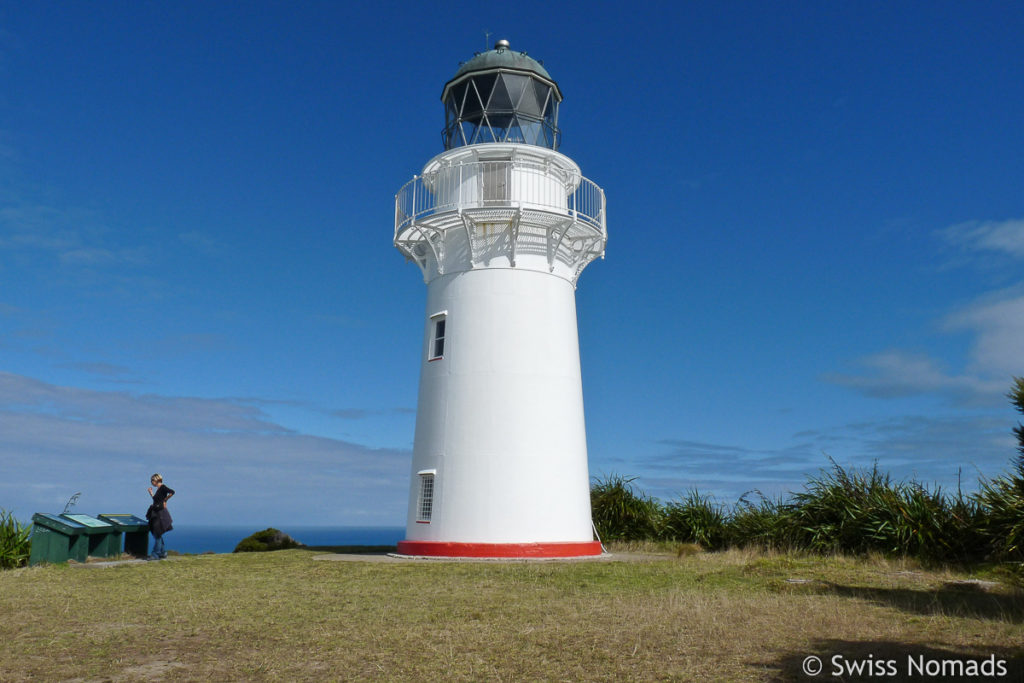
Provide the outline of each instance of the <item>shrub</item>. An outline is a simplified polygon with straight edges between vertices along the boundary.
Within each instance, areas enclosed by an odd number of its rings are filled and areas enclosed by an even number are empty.
[[[590,492],[592,511],[592,519],[602,541],[625,540],[655,540],[659,534],[663,512],[660,504],[655,500],[635,491],[632,483],[636,478],[627,478],[612,474],[604,480],[598,480],[592,487]]]
[[[969,498],[958,492],[954,498],[914,481],[895,482],[875,465],[869,470],[847,470],[833,461],[831,468],[809,478],[803,490],[785,499],[769,500],[755,491],[761,499],[755,504],[745,493],[731,509],[692,489],[686,496],[664,505],[633,488],[634,479],[615,475],[594,484],[591,491],[593,520],[603,540],[637,542],[657,540],[696,543],[709,551],[737,547],[862,555],[875,552],[890,555],[909,556],[927,562],[970,562],[985,559],[1024,561],[1024,477],[1013,474],[982,482],[982,491]]]
[[[1018,454],[1011,473],[988,480],[982,480],[980,490],[973,498],[980,508],[981,532],[987,540],[992,559],[1010,561],[1024,561],[1024,425],[1018,424],[1013,431],[1018,440]],[[1018,411],[1024,414],[1024,378],[1014,377],[1014,386],[1007,395]]]
[[[868,473],[849,473],[833,461],[833,469],[810,477],[804,491],[793,494],[793,516],[797,545],[813,552],[825,553],[836,552],[864,552],[877,546],[879,540],[873,537],[880,523],[871,524],[876,511],[872,509],[872,502],[880,497],[880,490],[890,486],[888,475],[881,474],[876,466]]]
[[[991,559],[1007,561],[1024,561],[1024,478],[1018,473],[1000,476],[990,480],[982,480],[980,490],[974,497],[981,509],[980,520],[980,531],[987,541]]]
[[[661,536],[668,540],[696,543],[707,550],[716,550],[724,548],[728,542],[725,512],[721,506],[713,503],[709,496],[702,496],[696,489],[692,489],[685,498],[671,502],[665,507],[661,529]]]
[[[956,545],[953,522],[947,501],[939,488],[933,491],[916,482],[893,482],[888,474],[880,473],[876,463],[871,470],[849,472],[833,461],[831,470],[810,478],[805,490],[793,496],[792,513],[796,545],[815,552],[840,552],[858,554],[873,552],[914,556],[926,560],[949,559],[952,550]]]
[[[773,501],[766,498],[758,491],[752,491],[741,496],[728,518],[727,530],[729,538],[729,545],[739,547],[752,547],[770,550],[785,550],[794,547],[793,521],[791,517],[793,507],[780,501]],[[761,498],[757,506],[747,498],[752,493],[757,495]]]
[[[251,535],[239,542],[233,552],[260,552],[305,547],[288,535],[275,528],[268,528]]]
[[[0,569],[16,568],[27,564],[30,556],[31,541],[30,539],[31,525],[23,525],[10,513],[0,508]]]
[[[1007,396],[1015,407],[1020,413],[1024,414],[1024,377],[1014,377],[1014,384]],[[1019,476],[1024,477],[1024,424],[1019,424],[1012,430],[1018,440],[1018,453],[1016,461],[1016,469]]]
[[[950,558],[962,561],[976,561],[984,558],[989,554],[988,541],[982,532],[984,511],[977,500],[977,495],[965,498],[959,490],[957,496],[948,503],[947,534]]]

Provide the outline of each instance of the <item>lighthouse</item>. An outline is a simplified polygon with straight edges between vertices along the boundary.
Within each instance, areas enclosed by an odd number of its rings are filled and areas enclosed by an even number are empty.
[[[604,255],[607,238],[604,190],[583,176],[576,162],[559,152],[558,112],[563,93],[542,64],[503,40],[464,63],[442,89],[445,114],[444,149],[396,194],[394,246],[422,270],[427,292],[420,352],[422,356],[405,540],[398,544],[399,554],[444,557],[575,557],[601,554],[592,526],[575,295],[578,278],[588,263]]]

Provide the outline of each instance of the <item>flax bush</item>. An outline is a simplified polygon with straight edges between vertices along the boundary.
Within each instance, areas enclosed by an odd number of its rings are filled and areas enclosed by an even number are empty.
[[[892,485],[889,476],[878,471],[877,465],[867,472],[848,472],[834,462],[831,471],[822,471],[819,476],[809,478],[804,490],[793,495],[793,522],[799,546],[813,552],[826,553],[838,552],[863,553],[873,550],[886,550],[893,532],[889,497],[893,496]]]
[[[602,480],[598,480],[592,485],[590,494],[593,522],[601,539],[605,541],[622,540],[655,540],[661,535],[662,519],[664,512],[659,502],[637,491],[633,485],[634,479],[613,474]]]
[[[591,493],[593,518],[603,540],[693,542],[711,551],[739,547],[860,555],[872,553],[913,557],[926,562],[968,562],[982,559],[1019,558],[1024,551],[1024,478],[1003,477],[983,483],[982,492],[972,497],[945,495],[940,488],[931,489],[915,481],[897,482],[874,466],[867,470],[848,470],[833,461],[831,468],[809,478],[803,489],[786,499],[769,500],[757,492],[756,504],[747,493],[732,506],[722,505],[695,489],[667,505],[643,494],[633,484],[634,478],[613,476],[594,485]]]
[[[1013,431],[1018,440],[1018,454],[1010,473],[981,481],[981,489],[975,498],[980,510],[980,534],[985,538],[991,559],[1015,563],[1018,576],[1024,580],[1024,425],[1018,424]],[[1024,378],[1017,377],[1008,396],[1018,411],[1024,414]]]
[[[793,507],[782,500],[770,500],[758,491],[753,491],[742,495],[725,521],[730,545],[741,548],[753,547],[768,550],[788,550],[797,547],[792,516]],[[748,498],[752,495],[758,496],[759,501],[756,505]]]
[[[991,480],[983,480],[976,499],[982,510],[979,530],[986,540],[991,559],[1018,562],[1024,561],[1024,468],[1019,468],[1016,473],[1001,476]]]
[[[976,531],[978,506],[958,493],[957,498],[949,499],[938,486],[933,491],[916,481],[894,482],[889,475],[879,471],[876,464],[870,470],[849,472],[833,461],[832,469],[810,479],[804,491],[794,495],[790,513],[795,546],[815,552],[839,552],[853,554],[879,553],[910,556],[927,561],[966,561],[977,555],[979,550]]]
[[[0,508],[0,569],[16,568],[27,564],[29,559],[31,543],[30,539],[31,525],[23,525],[10,513]]]
[[[726,512],[721,505],[714,504],[710,497],[702,495],[694,488],[683,498],[669,503],[664,509],[660,535],[667,540],[696,543],[708,550],[717,550],[726,547],[728,540],[726,525]]]

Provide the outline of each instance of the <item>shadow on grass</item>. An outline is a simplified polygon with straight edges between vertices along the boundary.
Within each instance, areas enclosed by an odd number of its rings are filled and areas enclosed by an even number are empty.
[[[848,586],[832,583],[826,583],[818,590],[842,597],[861,599],[884,607],[893,607],[909,613],[928,616],[941,615],[1004,621],[1018,624],[1024,622],[1024,594],[991,593],[970,585],[948,584],[937,590],[917,590],[902,588],[875,588]]]
[[[883,640],[856,641],[823,639],[815,642],[810,651],[786,654],[779,661],[760,664],[766,669],[767,680],[775,682],[800,682],[909,681],[939,683],[948,683],[966,681],[996,681],[1004,683],[1024,680],[1024,648],[990,647],[981,646],[970,651],[961,651]]]

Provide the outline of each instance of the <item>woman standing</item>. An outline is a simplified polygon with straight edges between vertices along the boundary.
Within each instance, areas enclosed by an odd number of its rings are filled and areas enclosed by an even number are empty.
[[[157,487],[155,491],[152,487],[148,488],[148,492],[153,501],[146,514],[150,530],[154,537],[154,544],[152,552],[148,559],[153,560],[159,560],[167,557],[163,538],[164,534],[172,529],[172,519],[167,507],[167,501],[174,495],[175,491],[163,484],[162,476],[157,473],[150,478],[152,486]]]

